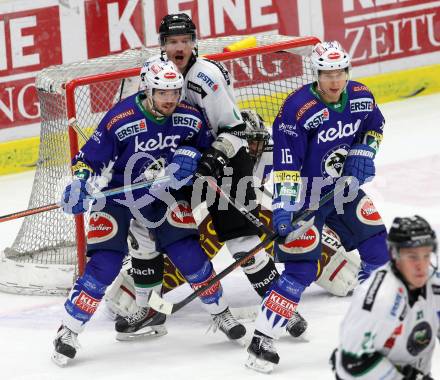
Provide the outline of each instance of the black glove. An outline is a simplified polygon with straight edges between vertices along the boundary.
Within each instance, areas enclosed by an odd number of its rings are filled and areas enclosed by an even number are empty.
[[[400,371],[404,376],[403,380],[434,380],[430,375],[426,375],[422,372],[415,368],[410,365],[405,365]]]
[[[204,176],[211,176],[217,179],[221,177],[224,169],[227,165],[229,161],[226,155],[222,152],[210,146],[203,154],[198,164],[197,172],[195,173]]]

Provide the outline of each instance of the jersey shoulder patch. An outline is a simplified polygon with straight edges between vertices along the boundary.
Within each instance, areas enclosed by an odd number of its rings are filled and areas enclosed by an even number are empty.
[[[371,283],[366,293],[362,307],[362,309],[367,311],[371,311],[373,307],[378,293],[381,286],[384,281],[387,271],[385,270],[380,270],[375,273],[374,278]]]
[[[207,71],[210,71],[212,75],[215,75],[215,71],[214,67],[219,71],[228,85],[232,84],[231,83],[230,75],[227,69],[219,62],[205,58],[201,58],[201,62],[206,62],[212,64],[210,65],[207,64],[203,65],[199,68],[203,70],[205,67]]]
[[[281,117],[283,113],[287,112],[289,115],[294,114],[296,115],[301,108],[304,103],[305,98],[309,99],[308,91],[306,90],[307,84],[291,92],[286,98],[282,104],[276,117]],[[295,122],[297,119],[295,116]]]
[[[182,101],[180,102],[179,102],[175,110],[175,112],[181,112],[185,113],[185,112],[197,114],[198,117],[201,114],[199,110],[195,107],[191,105],[187,102],[186,101]]]
[[[100,123],[104,123],[105,129],[110,130],[116,126],[123,124],[143,118],[136,104],[136,98],[137,94],[135,94],[129,97],[128,97],[119,103],[109,110]]]
[[[357,97],[358,96],[366,96],[373,97],[371,90],[365,85],[359,82],[354,81],[350,80],[347,86],[347,87],[352,94]]]

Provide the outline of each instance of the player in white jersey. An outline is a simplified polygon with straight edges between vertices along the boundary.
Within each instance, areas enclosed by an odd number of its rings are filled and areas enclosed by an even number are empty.
[[[440,275],[437,269],[438,260],[436,235],[426,220],[418,216],[407,218],[395,218],[392,225],[387,239],[391,262],[377,269],[370,278],[355,290],[352,303],[341,325],[340,334],[340,345],[334,352],[331,359],[337,379],[378,380],[423,380],[433,379],[430,375],[436,336],[440,339]]]
[[[197,56],[196,35],[196,28],[190,17],[183,13],[164,16],[159,31],[160,44],[164,57],[172,61],[184,75],[183,99],[202,111],[216,140],[203,154],[196,173],[203,176],[211,176],[219,180],[222,176],[231,182],[229,194],[236,199],[239,190],[245,193],[246,204],[255,199],[252,178],[254,163],[249,154],[245,131],[246,125],[235,102],[232,81],[228,72],[220,63]],[[229,205],[224,210],[219,207],[223,202],[218,196],[216,201],[208,207],[219,241],[224,242],[229,251],[235,259],[239,259],[243,252],[247,252],[260,243],[257,228],[252,224],[237,210]],[[258,294],[263,297],[270,285],[270,281],[277,278],[278,274],[273,260],[263,248],[242,269]],[[159,289],[158,280],[154,282],[142,273],[149,273],[146,269],[155,266],[156,275],[160,267],[154,253],[146,255],[138,248],[136,261],[132,261],[137,304],[148,308],[147,302],[149,291]],[[285,329],[293,336],[299,336],[306,329],[306,322],[296,312]],[[117,331],[136,328],[142,325],[148,324],[148,320],[139,321],[128,316],[126,322],[120,321],[116,326]],[[145,235],[137,239],[142,241],[148,234],[147,230],[138,227],[135,234]],[[243,189],[238,189],[238,183],[245,177],[249,178]],[[129,321],[135,321],[135,326],[129,326]],[[200,181],[196,181],[195,186],[200,185]]]

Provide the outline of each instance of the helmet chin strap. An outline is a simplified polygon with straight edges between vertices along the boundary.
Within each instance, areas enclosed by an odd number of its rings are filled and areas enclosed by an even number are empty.
[[[154,116],[158,118],[162,118],[166,117],[165,115],[158,111],[158,110],[154,102],[153,96],[151,95],[152,96],[147,96],[146,100],[149,109]]]

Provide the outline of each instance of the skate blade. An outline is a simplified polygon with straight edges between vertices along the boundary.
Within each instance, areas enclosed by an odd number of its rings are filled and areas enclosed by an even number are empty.
[[[267,374],[271,373],[274,369],[274,363],[259,359],[252,355],[249,355],[249,356],[245,365],[248,368],[254,370],[258,372]]]
[[[165,326],[156,326],[152,327],[150,326],[139,330],[135,332],[128,333],[124,333],[118,332],[116,336],[116,340],[121,341],[132,341],[136,340],[156,338],[168,334],[167,330]]]
[[[54,363],[60,367],[65,367],[71,359],[71,358],[68,357],[55,351],[52,355],[52,357],[51,358]]]

